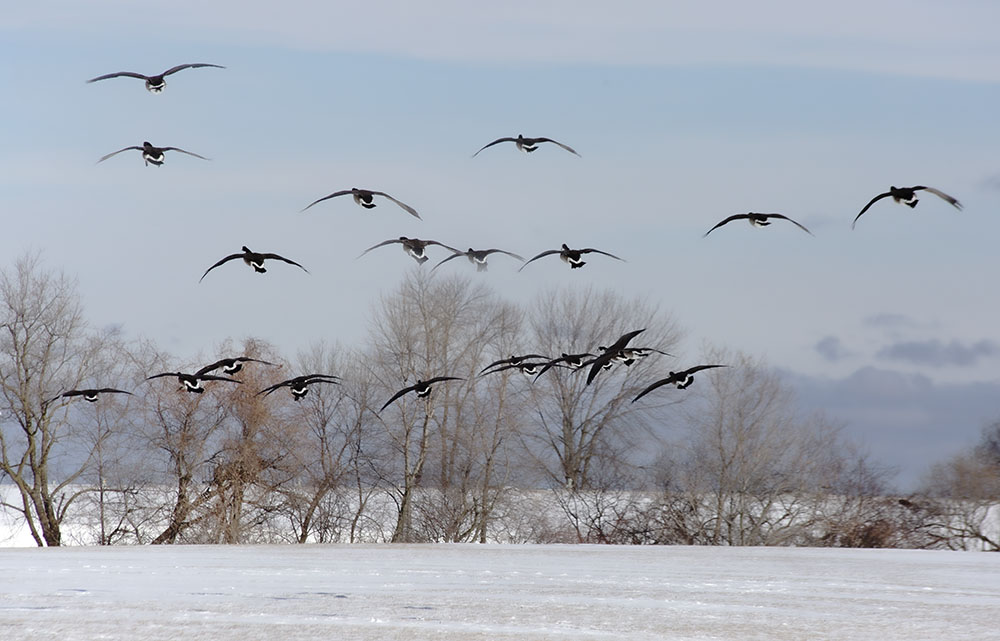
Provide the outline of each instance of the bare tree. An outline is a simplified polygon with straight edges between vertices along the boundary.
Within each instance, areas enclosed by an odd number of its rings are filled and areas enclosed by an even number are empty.
[[[12,269],[0,271],[0,387],[5,407],[0,432],[0,470],[18,489],[19,503],[2,505],[22,514],[32,536],[39,546],[58,546],[62,539],[61,524],[73,503],[86,491],[74,485],[88,467],[108,432],[100,432],[96,438],[83,439],[65,412],[59,411],[60,405],[52,402],[61,392],[75,388],[94,374],[104,346],[109,338],[88,331],[74,283],[64,275],[45,271],[37,254],[19,258]]]
[[[532,384],[524,383],[528,390],[535,425],[525,436],[526,451],[536,461],[547,480],[570,490],[591,489],[629,475],[626,469],[636,462],[628,457],[648,443],[662,407],[656,403],[632,404],[632,399],[652,379],[665,375],[674,358],[651,350],[649,355],[629,365],[616,364],[587,384],[588,367],[576,369],[558,365],[545,372]],[[600,292],[588,289],[550,292],[537,298],[530,312],[531,331],[527,349],[555,358],[565,354],[601,354],[600,347],[610,345],[626,332],[641,329],[646,330],[633,340],[632,346],[671,352],[675,350],[680,333],[671,318],[639,299],[628,300],[612,290]]]

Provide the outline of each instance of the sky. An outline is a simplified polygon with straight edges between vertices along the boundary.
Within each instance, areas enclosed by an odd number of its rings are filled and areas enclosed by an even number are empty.
[[[484,279],[503,297],[525,303],[555,288],[594,285],[649,298],[677,320],[685,335],[680,357],[694,361],[707,344],[742,350],[781,370],[806,410],[822,412],[898,472],[899,485],[911,488],[931,464],[974,444],[983,425],[1000,417],[1000,300],[997,295],[1000,182],[1000,42],[995,35],[1000,6],[986,1],[801,3],[511,2],[488,9],[457,1],[341,3],[283,2],[148,3],[61,0],[8,7],[0,17],[0,208],[7,223],[0,244],[5,268],[26,251],[41,251],[45,265],[76,276],[89,320],[152,340],[182,360],[197,360],[227,338],[260,337],[291,355],[317,341],[363,345],[373,305],[417,265],[394,245],[356,258],[366,247],[405,234],[464,248],[500,247],[528,257],[562,244],[608,250],[627,262],[597,259],[573,272],[552,258],[517,273],[517,262],[496,256],[484,275],[458,259],[438,270]],[[914,210],[883,199],[850,228],[861,206],[890,186],[933,186],[961,200],[962,212],[926,192]],[[299,212],[314,199],[350,186],[382,190],[420,210],[423,221],[384,201],[370,212],[341,197]],[[311,273],[278,263],[259,276],[235,261],[198,280],[207,267],[244,246],[297,260]],[[163,94],[148,94],[138,79],[118,78],[87,85],[86,79],[117,71],[156,73],[188,61],[225,65],[226,69],[189,69],[170,76]],[[146,140],[207,156],[209,161],[169,152],[163,167],[145,167],[136,151],[95,164],[102,155]],[[549,144],[528,156],[507,143],[470,156],[490,140],[519,134],[551,137],[577,149],[579,158]],[[813,237],[782,221],[758,230],[739,220],[702,237],[718,220],[747,211],[784,213],[812,230]]]

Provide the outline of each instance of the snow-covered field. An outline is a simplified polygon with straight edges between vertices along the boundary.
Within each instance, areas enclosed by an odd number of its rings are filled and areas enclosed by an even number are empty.
[[[220,546],[0,549],[0,640],[208,640],[389,639],[492,640],[680,639],[787,640],[845,639],[879,641],[924,639],[986,641],[1000,638],[1000,555],[967,552],[785,548],[530,546],[468,545],[353,545]]]

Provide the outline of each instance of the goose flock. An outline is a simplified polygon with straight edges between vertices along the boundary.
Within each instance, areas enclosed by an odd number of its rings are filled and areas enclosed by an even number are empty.
[[[626,367],[653,354],[672,356],[655,346],[635,347],[629,344],[645,330],[637,329],[624,334],[607,346],[597,346],[596,352],[564,353],[557,357],[533,353],[498,360],[483,368],[478,375],[484,376],[515,369],[535,381],[551,368],[563,368],[578,372],[587,371],[586,384],[590,385],[600,373],[618,365]],[[401,236],[380,242],[364,250],[359,258],[378,248],[397,243],[419,266],[428,261],[427,247],[437,246],[451,253],[435,264],[431,272],[456,258],[465,257],[480,272],[487,271],[489,256],[500,254],[521,262],[518,272],[541,258],[556,255],[574,271],[588,264],[582,257],[593,254],[620,261],[626,260],[608,251],[591,247],[574,249],[563,243],[559,248],[544,250],[528,260],[513,251],[498,248],[461,250],[439,241]],[[204,393],[206,383],[243,383],[234,377],[247,363],[274,366],[263,360],[243,356],[223,359],[192,372],[161,372],[146,379],[175,378],[183,390],[197,394]],[[424,220],[415,208],[384,191],[352,187],[338,190],[316,199],[299,211],[304,212],[320,203],[343,196],[351,196],[357,205],[370,210],[377,206],[376,197],[388,200],[413,217]],[[958,209],[962,207],[958,200],[938,189],[926,186],[893,187],[869,200],[852,222],[851,227],[878,201],[888,198],[913,208],[918,204],[917,192],[924,191],[936,195]],[[121,77],[142,79],[148,92],[159,95],[166,87],[166,77],[183,70],[205,68],[226,69],[221,65],[206,63],[184,63],[154,75],[123,71],[98,76],[87,81],[91,83]],[[314,373],[293,377],[260,390],[256,394],[264,397],[286,387],[296,402],[305,397],[313,384],[339,384],[340,378],[331,374]],[[240,259],[257,273],[266,273],[265,260],[280,261],[310,273],[300,263],[275,253],[258,253],[243,245],[241,252],[227,255],[204,271],[199,283],[213,270],[231,261]],[[679,371],[668,371],[667,376],[652,382],[632,399],[633,403],[661,387],[672,385],[684,390],[694,382],[694,374],[708,369],[727,368],[727,364],[698,364]],[[527,137],[519,135],[496,138],[472,154],[473,159],[486,149],[508,142],[528,155],[546,142],[578,157],[582,157],[573,147],[548,137]],[[751,226],[764,228],[776,220],[785,221],[812,235],[809,229],[785,214],[748,212],[729,215],[704,233],[704,237],[733,221],[746,220]],[[98,164],[124,151],[139,150],[145,165],[163,166],[168,150],[207,160],[204,156],[173,146],[157,147],[145,141],[141,146],[128,146],[100,157]],[[419,398],[429,399],[433,387],[446,382],[466,380],[462,377],[439,375],[420,380],[399,390],[386,401],[376,413],[380,413],[401,397],[412,392]],[[110,386],[64,391],[52,399],[81,397],[95,403],[102,394],[133,394]]]

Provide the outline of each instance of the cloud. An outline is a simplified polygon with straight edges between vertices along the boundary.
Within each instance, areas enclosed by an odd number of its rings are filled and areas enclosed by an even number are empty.
[[[813,377],[786,371],[782,374],[796,392],[797,401],[803,409],[823,412],[827,418],[844,423],[844,434],[866,447],[875,460],[898,469],[897,483],[904,491],[913,490],[932,465],[974,445],[978,440],[983,425],[1000,417],[1000,382],[978,382],[955,384],[942,384],[925,375],[907,373],[865,366],[842,378]]]
[[[965,344],[955,339],[946,344],[937,339],[923,341],[903,341],[891,344],[878,351],[877,357],[888,360],[908,362],[913,364],[936,367],[953,366],[966,367],[976,365],[980,359],[1000,356],[1000,345],[988,339],[983,339],[971,344]]]
[[[814,346],[815,351],[817,352],[827,360],[831,362],[835,362],[852,355],[843,345],[840,339],[834,336],[829,335],[817,342]]]

